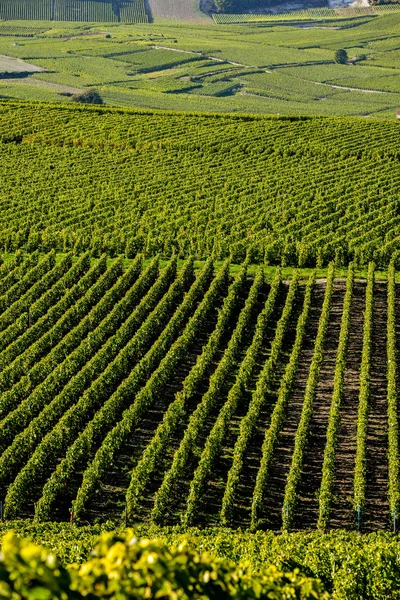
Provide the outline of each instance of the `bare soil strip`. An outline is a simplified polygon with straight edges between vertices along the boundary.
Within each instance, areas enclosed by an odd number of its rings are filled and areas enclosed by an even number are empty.
[[[0,73],[25,73],[46,72],[46,69],[30,63],[25,62],[17,58],[5,55],[0,55]]]
[[[175,433],[170,437],[168,446],[158,465],[157,470],[153,475],[150,482],[145,491],[138,512],[137,518],[141,520],[146,520],[154,505],[154,499],[155,495],[162,483],[165,474],[171,466],[175,452],[179,447],[181,441],[189,422],[190,417],[208,389],[209,385],[209,381],[220,361],[227,346],[240,312],[243,307],[251,286],[251,282],[249,279],[241,295],[240,302],[234,314],[224,341],[218,353],[212,366],[203,381],[198,391],[188,402],[186,418],[183,419],[181,425]],[[186,468],[179,483],[178,492],[171,500],[170,505],[170,511],[165,516],[165,524],[173,523],[175,524],[180,522],[180,514],[184,509],[186,496],[188,492],[190,482],[196,462],[194,456]],[[212,328],[211,326],[201,334],[200,347],[205,345]],[[261,298],[265,298],[269,288],[266,286]]]
[[[282,507],[287,477],[290,468],[294,446],[295,436],[301,415],[305,391],[314,349],[325,289],[325,285],[317,285],[313,297],[313,302],[310,313],[310,318],[307,330],[305,343],[302,351],[297,375],[295,381],[293,392],[288,404],[285,424],[277,442],[274,456],[271,465],[270,473],[263,503],[263,512],[260,516],[265,529],[280,530],[282,525]]]
[[[353,484],[356,448],[358,402],[359,388],[359,372],[361,363],[363,323],[364,318],[366,282],[356,282],[354,286],[348,352],[346,364],[340,422],[339,426],[335,465],[334,498],[331,510],[330,528],[354,529],[355,525],[353,506]]]
[[[371,366],[370,389],[369,411],[367,437],[367,465],[365,522],[362,527],[362,531],[369,531],[386,529],[390,526],[388,496],[388,462],[387,455],[388,441],[387,404],[387,373],[386,352],[387,330],[387,286],[382,283],[375,283],[374,290],[374,308],[371,353]]]
[[[132,470],[155,434],[156,429],[175,396],[182,388],[182,384],[201,353],[204,345],[215,326],[218,316],[218,308],[222,301],[222,297],[219,304],[214,307],[213,315],[209,318],[207,325],[197,338],[195,345],[178,367],[175,373],[165,387],[164,392],[147,412],[139,427],[125,443],[115,458],[112,466],[105,474],[97,494],[92,496],[92,501],[87,514],[88,520],[92,521],[107,515],[111,518],[118,518],[123,514],[125,506],[125,496],[130,482]]]
[[[318,494],[321,483],[324,450],[326,442],[326,435],[329,419],[329,414],[333,390],[333,385],[337,351],[339,340],[341,320],[346,286],[345,282],[336,282],[332,298],[332,305],[325,342],[323,360],[321,366],[319,380],[313,405],[313,413],[310,428],[310,436],[303,460],[303,467],[302,476],[299,487],[299,500],[293,525],[294,530],[316,529],[317,524],[319,507]]]
[[[247,412],[252,392],[255,390],[258,377],[265,361],[269,358],[271,343],[274,337],[277,323],[281,316],[287,291],[282,290],[274,312],[273,318],[267,328],[263,345],[257,364],[255,371],[248,389],[236,411],[236,414],[232,417],[230,425],[219,459],[216,463],[213,474],[203,498],[200,509],[199,522],[203,524],[219,523],[219,517],[228,474],[230,468],[232,464],[233,452],[240,430],[240,425],[241,421]],[[240,526],[245,525],[241,521]],[[235,525],[238,524],[235,518]]]

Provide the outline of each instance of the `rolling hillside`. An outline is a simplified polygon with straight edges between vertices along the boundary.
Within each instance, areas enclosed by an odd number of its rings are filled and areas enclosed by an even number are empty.
[[[371,531],[393,528],[400,508],[399,447],[397,400],[399,359],[398,208],[398,124],[357,119],[273,118],[153,113],[2,103],[0,128],[2,173],[0,243],[6,258],[0,269],[0,491],[6,520],[33,517],[39,521],[119,521],[279,530],[348,529]],[[289,279],[282,271],[291,264]]]
[[[280,24],[277,20],[239,25],[216,25],[212,21],[191,23],[156,17],[150,28],[148,23],[129,24],[130,20],[147,20],[142,3],[119,4],[119,19],[128,23],[118,22],[118,11],[112,15],[115,22],[107,24],[58,21],[5,21],[0,23],[0,97],[53,102],[68,102],[71,94],[96,87],[106,105],[113,106],[204,112],[326,116],[359,116],[393,121],[400,104],[398,32],[400,25],[400,12],[347,18],[336,15],[333,20],[320,21],[303,16],[302,22],[285,18]],[[10,72],[10,57],[22,60],[43,70],[39,73]],[[348,64],[336,64],[335,57],[336,49],[348,49]],[[73,19],[77,0],[69,4],[61,3],[57,5],[62,12],[68,6]],[[95,2],[97,10],[103,5]]]

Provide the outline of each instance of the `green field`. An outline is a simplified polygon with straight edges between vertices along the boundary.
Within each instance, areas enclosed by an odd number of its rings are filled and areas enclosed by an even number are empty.
[[[0,11],[0,107],[0,537],[9,530],[45,545],[57,555],[7,534],[0,551],[0,597],[24,600],[164,599],[385,600],[400,598],[400,417],[400,121],[400,11],[391,5],[344,9],[313,8],[282,15],[203,15],[194,1],[158,0],[128,2],[19,0],[0,6]],[[75,102],[77,94],[96,89],[105,104],[88,106]],[[335,51],[346,49],[348,64],[336,64]],[[109,532],[94,548],[98,534]]]
[[[53,22],[0,21],[0,55],[12,56],[46,69],[43,73],[0,77],[0,97],[39,100],[51,102],[68,101],[68,94],[96,87],[107,105],[172,110],[277,114],[348,115],[371,117],[393,120],[400,104],[399,69],[399,42],[400,12],[388,14],[379,11],[375,16],[347,17],[336,16],[334,23],[313,21],[300,23],[292,20],[254,23],[238,25],[188,22],[155,17],[155,23],[129,25],[118,23],[89,24]],[[334,52],[339,48],[347,49],[350,64],[337,66],[334,61]]]
[[[399,226],[398,170],[400,129],[397,123],[375,120],[332,118],[286,118],[140,112],[73,106],[46,106],[3,101],[0,105],[1,172],[3,181],[0,198],[3,209],[0,224],[0,246],[6,253],[21,249],[80,253],[89,249],[95,257],[106,251],[111,257],[122,253],[129,257],[142,251],[147,258],[159,254],[168,258],[174,250],[181,259],[191,255],[202,261],[212,255],[217,261],[231,256],[234,263],[240,263],[249,251],[250,262],[306,267],[325,266],[333,259],[338,266],[354,260],[357,266],[366,266],[371,259],[385,269],[392,259],[398,262],[400,246]]]

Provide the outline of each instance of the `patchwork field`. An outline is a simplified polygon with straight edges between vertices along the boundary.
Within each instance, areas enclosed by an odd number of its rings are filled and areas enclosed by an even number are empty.
[[[265,22],[237,25],[217,25],[175,20],[154,16],[155,23],[128,25],[121,23],[86,24],[55,22],[31,22],[31,30],[27,21],[0,21],[0,54],[21,59],[46,70],[11,82],[0,75],[0,96],[11,98],[67,102],[65,92],[47,84],[52,83],[84,91],[95,87],[107,105],[164,109],[168,110],[326,115],[355,115],[393,120],[400,103],[399,72],[400,12],[349,18],[338,17],[333,21],[297,21]],[[346,49],[350,61],[345,65],[337,65],[334,59],[335,51],[340,48]]]

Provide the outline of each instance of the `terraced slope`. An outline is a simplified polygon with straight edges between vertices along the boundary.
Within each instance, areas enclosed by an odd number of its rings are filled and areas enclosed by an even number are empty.
[[[190,258],[178,269],[174,257],[161,270],[157,257],[144,266],[140,255],[124,266],[122,260],[92,259],[88,253],[78,256],[35,253],[17,255],[0,267],[0,491],[6,519],[34,516],[38,521],[74,519],[78,521],[117,520],[149,520],[159,524],[222,525],[272,529],[356,528],[370,530],[390,528],[394,512],[399,508],[398,429],[389,419],[392,400],[387,390],[396,393],[397,380],[391,345],[398,318],[392,319],[400,292],[395,285],[393,267],[388,272],[388,284],[375,281],[373,263],[369,266],[368,283],[355,280],[351,264],[347,280],[336,279],[332,263],[325,281],[316,281],[314,272],[302,282],[297,271],[288,283],[277,268],[272,282],[267,283],[262,266],[251,278],[245,262],[235,277],[230,276],[228,260],[216,269],[209,259],[197,273]],[[386,376],[386,364],[393,366]]]

